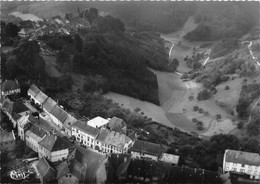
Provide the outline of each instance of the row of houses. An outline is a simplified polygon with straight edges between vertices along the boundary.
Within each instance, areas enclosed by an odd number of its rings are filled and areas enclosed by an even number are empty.
[[[110,183],[191,183],[206,184],[211,183],[213,184],[220,183],[220,177],[218,172],[212,172],[202,169],[190,168],[177,166],[163,161],[157,161],[149,159],[144,159],[134,158],[130,155],[126,154],[111,154],[108,158],[106,166],[107,174],[107,182]]]
[[[65,129],[68,137],[74,136],[76,141],[85,147],[91,148],[103,153],[116,154],[131,154],[131,159],[161,162],[177,165],[179,160],[179,156],[165,153],[162,148],[161,145],[137,139],[136,133],[130,135],[127,131],[127,124],[121,119],[116,117],[105,119],[101,117],[94,118],[87,121],[83,120],[78,120],[65,111],[52,99],[45,94],[33,84],[28,91],[28,95],[34,103],[39,105],[51,118],[52,120],[57,126]],[[43,117],[39,116],[34,116],[24,104],[20,102],[13,102],[6,98],[0,102],[0,104],[3,111],[11,120],[14,127],[18,126],[18,135],[20,139],[25,141],[27,146],[37,152],[42,160],[49,160],[50,162],[65,161],[68,157],[74,146],[63,138],[59,136],[60,132],[55,131]],[[223,162],[223,171],[233,173],[246,175],[255,180],[260,180],[260,154],[231,150],[226,150]],[[69,164],[64,163],[62,167],[67,168],[68,171]],[[128,175],[128,179],[136,176]],[[56,176],[58,172],[56,167]]]
[[[38,36],[51,35],[57,33],[65,35],[70,35],[70,21],[60,17],[54,17],[48,20],[40,21],[36,22],[32,21],[25,21],[21,23],[20,22],[20,27],[22,27],[22,28],[18,33],[19,36],[23,38],[30,38],[34,37],[37,38]]]
[[[50,97],[49,97],[44,93],[37,87],[35,85],[31,85],[31,86],[28,91],[28,95],[30,98],[34,103],[39,105],[51,118],[54,123],[59,127],[65,130],[66,134],[69,136],[71,136],[71,125],[77,121],[73,116],[66,112],[63,108],[59,106],[57,102],[55,101]]]
[[[161,145],[145,141],[137,140],[138,135],[134,132],[127,135],[127,125],[125,121],[119,118],[115,117],[110,118],[106,119],[98,116],[94,118],[87,121],[83,120],[77,120],[71,116],[65,111],[52,99],[46,95],[33,84],[28,91],[28,96],[37,104],[47,113],[49,114],[53,121],[58,126],[64,128],[66,133],[69,137],[74,136],[76,141],[80,143],[84,147],[92,148],[93,149],[106,154],[109,153],[132,153],[132,157],[137,158],[147,158],[155,160],[162,160],[174,164],[178,164],[179,156],[163,153]]]

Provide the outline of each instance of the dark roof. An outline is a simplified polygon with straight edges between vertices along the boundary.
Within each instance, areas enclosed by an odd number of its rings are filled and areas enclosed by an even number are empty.
[[[12,130],[12,132],[8,132],[5,130],[0,129],[0,142],[2,143],[15,140],[15,136],[14,135]]]
[[[57,168],[57,179],[58,179],[67,174],[68,173],[70,173],[70,170],[69,163],[66,161],[62,162]]]
[[[34,124],[32,124],[28,130],[30,131],[41,138],[43,138],[46,134],[47,132],[38,126]]]
[[[40,89],[34,85],[31,85],[28,91],[28,93],[32,95],[34,98],[40,91]]]
[[[65,149],[70,148],[74,147],[73,146],[72,144],[67,141],[63,138],[59,136],[58,136],[55,134],[51,133],[51,134],[44,137],[44,139],[39,142],[39,146],[40,145],[46,149],[51,152]]]
[[[44,109],[45,107],[46,111],[50,113],[55,107],[56,103],[57,104],[52,98],[48,97],[48,99],[44,102],[43,107]]]
[[[34,117],[35,116],[29,115],[29,119],[28,117],[29,122],[30,122],[34,124],[40,128],[41,128],[47,132],[52,131],[53,129],[49,123],[40,117],[39,116],[39,120]]]
[[[10,91],[11,90],[20,89],[20,87],[17,80],[7,80],[3,82],[1,86],[1,90],[4,92]]]
[[[260,155],[257,153],[253,153],[240,151],[232,150],[226,150],[225,153],[225,161],[228,162],[238,163],[243,164],[256,166],[260,166]]]
[[[116,117],[112,117],[114,118],[110,119],[107,125],[107,126],[110,130],[114,130],[114,131],[126,134],[126,129],[123,128],[126,128],[126,122],[125,124],[124,120],[121,119]]]
[[[143,181],[142,178],[151,179],[148,183],[174,183],[190,183],[194,183],[207,184],[212,183],[216,184],[220,183],[219,172],[211,172],[203,169],[174,166],[170,163],[160,162],[152,160],[138,159],[130,159],[130,164],[126,157],[121,155],[117,155],[111,154],[108,159],[108,166],[106,167],[107,171],[107,183],[117,183],[118,179],[119,175],[126,174],[125,180],[120,183],[144,183],[144,179]]]
[[[127,135],[132,141],[136,141],[138,137],[137,133],[133,130],[128,130],[128,134]]]
[[[48,97],[46,94],[41,91],[34,97],[42,104],[45,102]]]
[[[47,159],[44,157],[42,158],[41,158],[39,162],[38,162],[36,166],[40,176],[42,179],[44,184],[45,183],[48,181],[50,181],[56,178],[57,171],[56,171],[55,167],[52,162],[51,162]]]
[[[70,172],[80,180],[83,180],[85,176],[86,172],[84,172],[87,168],[86,160],[84,159],[84,155],[78,150],[75,148],[68,156],[68,161],[70,164]]]
[[[12,115],[14,119],[18,119],[20,116],[17,114],[28,111],[30,110],[22,103],[20,102],[13,102],[7,98],[3,101],[2,108],[4,109],[11,115]]]
[[[77,128],[86,133],[93,136],[97,136],[99,132],[99,129],[94,128],[88,125],[87,126],[87,122],[84,122],[79,120],[77,121],[71,126]]]
[[[161,156],[160,155],[162,152],[161,146],[158,144],[144,141],[138,140],[136,140],[133,146],[132,151],[144,153],[157,156]]]
[[[81,172],[84,172],[83,169],[84,171],[83,167],[87,168],[86,162],[85,162],[83,154],[80,152],[75,148],[68,156],[66,161],[62,162],[57,169],[58,170],[57,179],[61,178],[63,176],[68,173],[70,173],[72,174],[80,180],[84,178],[84,174]]]
[[[62,108],[57,105],[56,105],[52,111],[50,113],[55,117],[61,122],[64,123],[64,122],[68,117],[68,116],[67,112],[62,109]]]
[[[13,107],[13,112],[20,113],[25,112],[29,110],[29,108],[21,102],[14,102]]]

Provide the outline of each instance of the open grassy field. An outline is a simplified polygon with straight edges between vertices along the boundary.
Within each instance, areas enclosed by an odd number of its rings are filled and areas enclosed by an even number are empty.
[[[43,58],[45,62],[45,70],[50,77],[52,77],[57,78],[62,76],[62,73],[57,70],[56,65],[56,58],[55,56],[51,56],[41,55]]]
[[[15,12],[10,13],[10,15],[12,15],[16,17],[18,17],[25,21],[26,20],[37,21],[41,21],[44,19],[41,19],[38,17],[32,14],[24,14],[20,12],[15,11]]]
[[[153,121],[156,121],[167,126],[175,128],[173,127],[176,127],[172,124],[170,122],[167,117],[166,118],[165,112],[161,107],[148,102],[142,101],[134,98],[119,94],[111,92],[108,93],[103,96],[109,99],[111,99],[117,103],[124,108],[129,109],[133,112],[136,108],[140,108],[142,110],[139,112],[144,114],[142,115],[149,117],[150,119],[151,117]]]
[[[217,92],[214,96],[214,100],[218,101],[226,105],[228,109],[232,110],[233,109],[238,105],[239,97],[242,87],[243,78],[236,78],[236,79],[229,81],[225,82],[221,84],[216,87],[217,91]],[[225,90],[226,85],[227,87],[228,85],[230,89],[229,90]]]

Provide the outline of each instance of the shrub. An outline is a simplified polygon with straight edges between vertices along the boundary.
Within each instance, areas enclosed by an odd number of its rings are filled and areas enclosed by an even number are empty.
[[[201,131],[201,130],[205,129],[203,127],[203,122],[202,121],[198,121],[197,124],[197,129]]]
[[[255,136],[259,135],[260,132],[258,126],[254,123],[249,123],[247,126],[247,131],[250,137],[251,136]]]
[[[193,96],[189,96],[189,100],[191,101],[195,99],[194,98]]]
[[[194,106],[193,109],[194,111],[198,111],[199,109],[199,107],[198,106]]]
[[[228,86],[229,85],[225,86],[225,90],[229,90],[231,88]]]
[[[198,112],[201,114],[205,111],[201,108],[199,108]]]
[[[135,112],[139,112],[141,109],[137,107],[134,109]]]
[[[240,121],[237,125],[237,127],[238,129],[242,129],[244,126],[244,122]]]
[[[196,123],[197,121],[198,123],[198,119],[194,118],[193,117],[192,122]]]
[[[220,120],[221,119],[221,115],[219,114],[216,115],[216,120]]]
[[[209,115],[209,112],[208,111],[204,111],[204,115],[207,116]]]
[[[197,97],[198,101],[207,100],[211,97],[211,93],[207,90],[206,89],[204,90],[200,92],[199,92]]]

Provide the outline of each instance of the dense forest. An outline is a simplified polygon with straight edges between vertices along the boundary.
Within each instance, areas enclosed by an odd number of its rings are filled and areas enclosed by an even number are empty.
[[[259,6],[254,3],[237,3],[231,2],[233,3],[225,2],[221,3],[211,2],[206,2],[197,4],[197,10],[194,15],[195,21],[200,25],[196,29],[186,34],[185,38],[191,41],[208,41],[221,39],[226,38],[240,37],[250,31],[259,21],[259,17],[258,12]]]
[[[143,100],[149,101],[156,104],[159,104],[158,95],[158,86],[156,76],[146,67],[148,66],[155,69],[167,71],[174,71],[176,68],[167,67],[168,63],[167,55],[164,49],[163,43],[159,36],[151,33],[127,32],[125,31],[125,27],[121,20],[110,16],[106,16],[104,17],[98,16],[96,9],[90,9],[94,15],[90,18],[92,26],[88,29],[81,30],[78,34],[74,35],[72,44],[68,42],[66,44],[57,37],[52,39],[45,38],[50,47],[56,49],[62,46],[57,57],[57,62],[64,72],[71,72],[81,74],[88,76],[85,82],[85,86],[84,88],[86,92],[100,91],[101,93],[105,93],[111,91],[131,96]]]
[[[13,51],[3,56],[3,60],[4,65],[3,69],[5,78],[13,78],[17,77],[17,73],[21,74],[18,78],[24,77],[24,79],[42,80],[45,87],[52,90],[67,89],[71,89],[72,81],[71,74],[75,73],[87,76],[84,87],[85,92],[92,92],[97,91],[104,93],[110,91],[131,96],[138,99],[148,101],[159,105],[158,94],[158,87],[156,75],[149,70],[149,67],[158,70],[175,72],[178,62],[168,60],[168,56],[165,50],[163,41],[158,34],[150,32],[142,32],[132,29],[128,29],[121,20],[110,16],[99,16],[96,8],[91,8],[84,13],[86,20],[92,25],[88,28],[83,28],[73,35],[65,36],[56,35],[39,37],[39,39],[45,42],[52,49],[58,51],[56,58],[58,69],[65,75],[57,79],[50,79],[41,68],[45,68],[44,61],[39,54],[40,50],[37,41],[31,41],[25,40],[21,41],[17,40],[15,44],[11,41],[9,45],[15,47]],[[2,28],[11,36],[6,36],[5,38],[17,37],[17,30],[12,33],[9,29],[16,25],[2,23]]]

